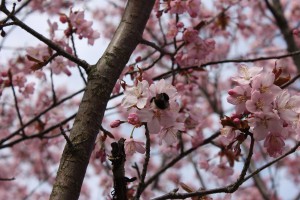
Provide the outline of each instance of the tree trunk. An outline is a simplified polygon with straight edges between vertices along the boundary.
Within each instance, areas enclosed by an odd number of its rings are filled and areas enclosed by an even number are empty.
[[[113,88],[118,78],[140,40],[144,29],[154,4],[155,0],[128,0],[126,8],[121,21],[107,49],[95,66],[92,66],[88,73],[88,80],[84,95],[81,103],[70,134],[70,139],[74,147],[66,144],[61,159],[57,175],[50,198],[52,200],[75,200],[79,198],[81,188],[82,184],[93,147],[103,118],[107,103]]]

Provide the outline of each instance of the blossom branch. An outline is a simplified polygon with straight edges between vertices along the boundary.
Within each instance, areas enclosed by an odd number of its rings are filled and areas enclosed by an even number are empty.
[[[188,155],[193,152],[200,147],[205,145],[209,143],[214,139],[218,137],[220,134],[220,132],[217,132],[197,145],[193,147],[188,150],[185,151],[174,158],[168,163],[164,166],[157,172],[145,182],[145,188],[154,181],[164,172],[175,164],[179,161],[184,157]]]
[[[145,179],[147,171],[148,164],[150,159],[150,136],[149,131],[147,125],[148,124],[143,125],[145,126],[146,145],[146,149],[145,160],[143,166],[142,172],[140,178],[140,182],[138,186],[136,194],[134,199],[138,200],[140,197],[142,193],[142,192],[146,186],[145,185]]]
[[[277,25],[280,30],[287,45],[287,51],[290,52],[294,52],[298,50],[299,50],[293,37],[293,35],[291,31],[287,21],[284,15],[284,13],[280,1],[273,1],[273,2],[272,6],[268,0],[265,0],[266,5],[267,7],[271,12],[275,19]],[[293,60],[299,72],[300,70],[300,59],[299,55],[295,54],[296,55],[292,55]]]
[[[250,163],[253,153],[254,143],[254,139],[251,133],[248,133],[248,135],[250,135],[251,140],[249,152],[243,168],[241,173],[239,177],[236,182],[228,186],[220,188],[218,188],[210,190],[202,191],[187,193],[180,193],[172,192],[167,194],[153,199],[154,200],[176,199],[184,199],[190,197],[202,197],[209,194],[224,193],[231,193],[235,192],[244,181],[245,176],[250,165]]]
[[[251,178],[252,177],[265,169],[281,160],[291,154],[295,152],[298,148],[300,146],[300,142],[299,141],[296,145],[287,152],[281,156],[268,163],[256,170],[252,173],[246,177],[245,176],[244,182]]]
[[[62,99],[55,104],[52,105],[47,108],[41,112],[33,118],[30,120],[17,130],[15,131],[7,137],[5,139],[1,139],[0,141],[0,145],[7,141],[13,137],[19,134],[19,132],[23,131],[23,130],[34,122],[38,120],[41,116],[45,114],[51,110],[55,108],[66,101],[73,98],[75,96],[83,92],[85,90],[83,89],[80,90]]]
[[[76,114],[76,113],[74,114],[62,121],[56,124],[41,132],[26,136],[27,137],[22,137],[10,142],[6,144],[0,143],[0,149],[2,149],[6,148],[11,147],[20,142],[34,138],[41,138],[41,140],[44,136],[45,135],[50,132],[57,128],[58,128],[63,125],[67,123],[71,120],[75,118]]]
[[[268,56],[255,58],[247,59],[230,59],[215,61],[208,62],[200,65],[198,66],[192,66],[183,68],[179,68],[174,70],[171,70],[153,78],[153,80],[158,80],[164,78],[170,77],[172,74],[173,73],[179,73],[184,71],[188,71],[190,69],[201,69],[207,66],[211,65],[229,63],[243,63],[260,61],[274,59],[279,59],[293,56],[298,55],[300,54],[300,50],[298,50],[296,51],[276,56]]]
[[[5,7],[5,5],[1,5],[0,10],[8,16],[9,16],[11,20],[16,23],[16,25],[20,27],[38,39],[43,42],[58,53],[64,57],[78,64],[83,67],[86,71],[89,71],[90,67],[90,65],[86,62],[80,59],[79,59],[68,53],[64,50],[61,47],[42,35],[31,28],[18,19],[17,17]]]

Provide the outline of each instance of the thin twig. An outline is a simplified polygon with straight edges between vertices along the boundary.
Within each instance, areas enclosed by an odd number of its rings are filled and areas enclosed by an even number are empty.
[[[72,150],[74,148],[74,146],[69,138],[66,134],[62,126],[60,126],[60,129],[61,133],[64,137],[67,142],[67,143]]]
[[[143,125],[145,126],[146,145],[146,151],[145,160],[143,166],[142,173],[140,177],[140,182],[138,186],[136,194],[134,198],[134,199],[138,200],[140,197],[145,187],[145,183],[144,181],[147,173],[147,169],[150,158],[150,136],[149,131],[147,125],[148,124]]]
[[[19,108],[18,103],[17,97],[16,94],[13,83],[12,74],[10,70],[9,69],[8,73],[11,86],[14,98],[15,104],[16,109],[20,125],[23,127],[24,126],[23,123]],[[22,132],[21,132],[24,137],[26,136],[25,131],[23,128]]]
[[[53,101],[53,105],[56,105],[57,99],[55,90],[54,85],[53,76],[53,72],[51,68],[50,71],[50,75],[51,83],[52,97]]]
[[[2,149],[6,148],[11,147],[20,142],[34,138],[39,138],[43,139],[44,135],[45,135],[50,132],[57,128],[58,128],[63,125],[69,122],[70,120],[74,119],[77,113],[74,114],[62,121],[56,124],[41,132],[32,134],[33,135],[27,135],[29,136],[19,138],[6,144],[4,144],[0,145],[0,149]]]
[[[131,167],[135,169],[136,169],[137,173],[139,179],[141,179],[141,176],[139,168],[136,162],[135,162],[133,166]]]
[[[7,137],[3,139],[0,140],[0,145],[7,141],[13,137],[19,134],[19,132],[23,131],[24,129],[37,120],[43,115],[50,111],[51,110],[55,108],[66,101],[83,92],[85,90],[83,89],[80,90],[64,98],[59,101],[54,105],[52,105],[47,108],[41,112],[33,118],[30,120],[17,130],[15,131]]]
[[[75,57],[78,58],[77,52],[74,39],[74,35],[72,34],[75,32],[72,32],[71,35],[71,40],[72,46],[74,53]],[[79,65],[77,65],[77,67],[79,71],[81,77],[85,85],[87,85],[87,81],[86,78],[85,78],[83,73]]]
[[[86,62],[80,59],[79,59],[72,55],[67,52],[58,45],[53,42],[49,39],[45,37],[31,28],[21,21],[8,10],[7,9],[5,6],[1,6],[1,11],[8,16],[10,16],[10,18],[14,23],[15,21],[16,25],[20,27],[38,39],[43,42],[58,53],[64,57],[83,67],[88,72],[91,66]]]
[[[188,155],[193,152],[200,147],[205,145],[209,143],[214,139],[218,137],[220,134],[220,132],[216,132],[216,133],[204,140],[202,142],[186,151],[183,153],[182,153],[174,158],[168,163],[159,170],[151,177],[145,182],[145,188],[155,180],[164,172],[172,166],[174,165],[184,157]]]
[[[188,193],[180,193],[172,192],[159,197],[152,199],[155,200],[176,199],[184,199],[190,197],[202,197],[209,194],[224,193],[232,193],[238,189],[240,185],[244,182],[245,178],[245,176],[250,165],[250,163],[253,153],[254,143],[254,139],[251,133],[248,133],[248,135],[250,135],[251,140],[249,152],[243,168],[241,173],[239,177],[236,182],[228,186],[220,188],[212,189],[213,190],[200,191]]]
[[[0,181],[11,181],[15,180],[14,176],[13,178],[0,178]]]
[[[177,69],[174,71],[175,70],[171,70],[167,72],[153,78],[153,80],[157,80],[168,77],[174,73],[181,73],[179,72],[187,71],[191,69],[201,69],[204,67],[211,65],[229,63],[243,63],[260,61],[274,59],[279,59],[289,57],[300,54],[300,50],[299,50],[291,53],[289,53],[277,56],[271,56],[261,57],[249,59],[230,59],[215,61],[208,62],[200,65],[198,66],[193,66]]]
[[[287,87],[293,83],[299,78],[300,78],[300,74],[298,74],[290,80],[282,86],[280,87],[283,89]]]

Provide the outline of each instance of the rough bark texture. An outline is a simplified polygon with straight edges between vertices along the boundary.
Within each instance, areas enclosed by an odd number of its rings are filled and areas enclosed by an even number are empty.
[[[92,67],[88,74],[88,81],[84,95],[70,135],[70,139],[73,145],[72,149],[69,144],[65,146],[58,171],[56,179],[50,198],[52,200],[75,200],[79,198],[81,188],[90,156],[94,146],[95,140],[101,124],[107,103],[113,88],[119,76],[133,51],[139,42],[155,1],[153,0],[129,0],[126,7],[122,20],[117,29],[111,42],[103,55],[96,65]]]

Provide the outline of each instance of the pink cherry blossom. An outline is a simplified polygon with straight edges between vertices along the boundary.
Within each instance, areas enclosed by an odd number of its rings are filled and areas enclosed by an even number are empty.
[[[130,139],[125,141],[125,151],[127,155],[132,155],[136,152],[143,154],[145,153],[145,146],[144,148],[145,143],[143,142],[138,141],[133,139],[134,138],[130,138]]]
[[[87,38],[88,40],[88,44],[93,45],[95,40],[99,38],[100,36],[100,34],[96,31],[92,29],[92,26],[93,22],[89,21],[88,22],[85,18],[84,20],[84,12],[82,11],[78,11],[72,12],[71,10],[70,15],[70,17],[69,17],[71,25],[75,28],[76,32],[79,36],[79,39],[83,38]],[[67,28],[66,33],[69,33],[70,30],[69,31]],[[68,34],[67,35],[68,37]]]
[[[212,169],[212,173],[216,176],[221,179],[226,179],[230,176],[233,175],[233,171],[234,172],[232,168],[227,166],[225,163],[222,163],[218,165],[213,167]]]
[[[19,87],[22,88],[24,87],[27,80],[24,73],[20,73],[13,75],[12,80],[12,81],[14,85]]]
[[[284,139],[278,132],[272,132],[268,134],[264,142],[264,146],[267,150],[268,154],[272,157],[276,157],[282,154],[284,146],[285,146]]]
[[[187,42],[192,42],[196,41],[198,37],[199,31],[195,30],[194,28],[190,27],[191,28],[187,28],[184,32],[183,36],[183,40]]]
[[[237,86],[232,89],[228,91],[229,96],[227,97],[227,101],[232,104],[236,106],[236,113],[238,114],[242,114],[246,109],[246,101],[250,99],[250,93],[251,89],[249,86],[245,85],[243,86]]]
[[[71,73],[67,67],[67,64],[63,57],[58,57],[51,63],[50,67],[52,68],[54,74],[59,74],[63,72],[68,76],[72,75],[71,74]]]
[[[273,96],[271,95],[263,95],[257,91],[256,91],[251,95],[251,99],[246,101],[246,107],[248,111],[253,113],[260,112],[265,112],[263,113],[271,112],[272,108],[271,103],[273,100]]]
[[[252,80],[254,76],[258,74],[264,69],[260,67],[253,67],[249,68],[245,65],[240,65],[239,70],[239,77],[233,77],[232,80],[237,82],[242,85],[249,84],[251,80]]]
[[[23,90],[22,89],[22,94],[25,95],[23,96],[27,98],[34,93],[35,87],[34,89],[35,83],[33,82],[26,84]]]
[[[123,123],[119,120],[115,120],[111,122],[110,125],[111,128],[115,128],[121,126],[119,125]]]
[[[171,6],[170,11],[171,14],[181,14],[185,12],[186,10],[186,2],[181,0],[173,0],[175,1],[171,1],[170,6]]]
[[[184,123],[179,122],[175,122],[174,125],[166,128],[167,127],[162,128],[159,134],[160,136],[160,145],[162,140],[164,140],[165,141],[167,145],[171,145],[177,141],[177,134],[179,130],[182,131],[186,130],[185,129]]]
[[[253,78],[252,83],[252,89],[253,91],[257,90],[258,91],[262,94],[267,94],[275,96],[275,95],[281,91],[281,89],[277,86],[273,84],[275,79],[275,75],[272,73],[261,73]]]
[[[122,101],[122,106],[125,108],[130,108],[135,106],[140,109],[144,108],[146,105],[148,98],[148,93],[149,85],[147,81],[143,80],[142,82],[138,81],[136,86],[126,87],[124,94],[125,96]]]
[[[128,122],[129,123],[133,125],[139,126],[140,124],[141,126],[141,123],[139,119],[137,114],[135,113],[130,113],[128,116],[127,120]]]
[[[287,122],[292,122],[296,120],[297,118],[297,112],[295,111],[299,111],[300,101],[300,96],[293,96],[291,97],[287,90],[283,90],[282,92],[278,94],[274,102],[275,106],[275,110],[277,111],[280,118]]]
[[[186,3],[186,8],[190,16],[193,18],[197,17],[197,16],[199,12],[201,3],[200,0],[188,0]]]
[[[255,113],[252,118],[248,119],[250,126],[253,127],[253,135],[255,139],[259,141],[265,139],[268,133],[271,132],[277,132],[282,130],[283,126],[282,127],[282,123],[280,120],[275,114],[270,112],[269,113],[265,113],[259,112],[261,113]]]

